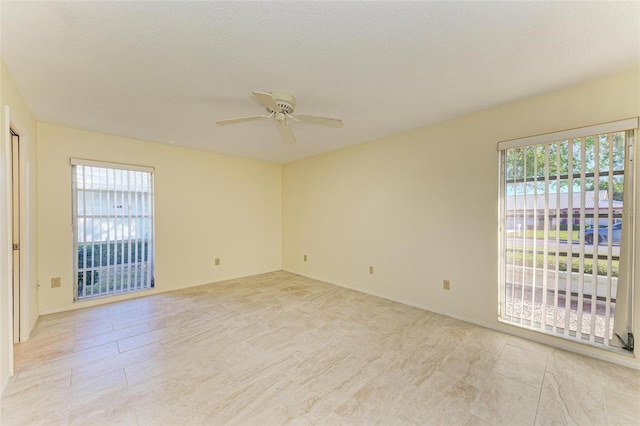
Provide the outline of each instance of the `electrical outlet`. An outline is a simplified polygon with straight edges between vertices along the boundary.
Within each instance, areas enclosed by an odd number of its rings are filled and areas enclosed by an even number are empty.
[[[51,279],[51,288],[57,288],[61,287],[61,278],[59,277],[55,277]]]
[[[219,266],[220,264],[220,258],[215,258],[214,260],[214,264],[215,266]]]
[[[450,280],[443,280],[443,289],[446,290],[450,290]]]
[[[373,266],[369,266],[369,274],[374,274],[374,268]]]
[[[308,258],[306,254],[303,256],[304,263],[305,261],[306,263]]]

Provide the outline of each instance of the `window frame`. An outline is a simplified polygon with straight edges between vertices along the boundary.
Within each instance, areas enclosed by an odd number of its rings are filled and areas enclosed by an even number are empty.
[[[634,257],[635,247],[636,223],[635,217],[636,193],[634,150],[635,140],[638,134],[639,117],[628,119],[522,138],[502,141],[498,143],[499,160],[498,186],[499,190],[498,209],[499,231],[498,248],[499,252],[498,303],[498,320],[504,324],[533,330],[551,336],[558,337],[617,352],[622,350],[610,344],[616,341],[617,330],[625,329],[623,338],[628,338],[632,332],[634,307],[633,303],[635,267]],[[507,231],[507,207],[506,152],[510,149],[528,147],[568,140],[579,139],[585,140],[592,135],[612,134],[624,132],[626,147],[624,173],[624,201],[622,216],[627,223],[623,228],[623,243],[620,249],[620,270],[618,279],[626,282],[626,294],[622,295],[625,299],[626,323],[621,327],[614,321],[614,336],[610,342],[596,342],[579,337],[580,332],[573,336],[557,333],[554,326],[552,331],[547,330],[549,326],[529,327],[505,319],[506,311],[507,253],[506,241]],[[547,194],[544,209],[548,208],[548,192]],[[584,227],[579,235],[584,238]],[[624,266],[622,262],[623,255],[626,260]]]
[[[155,171],[154,167],[75,158],[70,158],[71,172],[72,214],[73,266],[73,302],[79,302],[155,289]],[[127,289],[123,288],[125,281],[121,281],[121,287],[119,291],[115,283],[113,291],[109,291],[109,283],[106,291],[88,294],[79,294],[79,236],[80,232],[78,228],[79,218],[84,219],[88,216],[93,216],[93,207],[90,215],[85,210],[84,215],[79,215],[78,195],[80,191],[86,191],[97,190],[93,188],[85,188],[79,189],[77,179],[77,166],[107,169],[107,178],[106,189],[102,188],[98,189],[100,204],[103,200],[102,193],[107,194],[106,203],[110,201],[109,194],[117,198],[118,191],[124,199],[126,195],[129,200],[127,207],[129,214],[121,216],[122,226],[127,222],[128,243],[124,236],[125,231],[122,227],[122,242],[118,241],[117,214],[111,216],[107,213],[108,226],[107,247],[107,270],[112,267],[124,276],[124,270],[137,262],[117,263],[118,245],[120,250],[120,256],[128,255],[130,261],[132,254],[142,253],[147,283],[140,282],[131,289],[131,276],[127,275]],[[121,189],[116,188],[116,175],[118,171],[123,178],[123,172],[139,172],[148,174],[148,178],[146,190],[138,189],[131,190],[131,182],[127,174],[127,189],[125,190],[122,180],[120,183]],[[146,214],[136,213],[133,219],[130,211],[132,194],[140,194],[141,198],[146,196]],[[137,222],[141,218],[147,226],[147,238],[131,238],[131,220]],[[109,188],[109,170],[113,170],[113,187]],[[114,244],[113,264],[111,263],[110,244]],[[100,242],[100,258],[103,258],[102,246],[104,242],[101,235]],[[140,252],[139,243],[145,244],[145,252]],[[137,209],[142,206],[134,195]],[[111,221],[114,220],[114,230],[110,231]],[[92,246],[92,261],[95,261],[93,250]],[[112,231],[115,238],[109,238]],[[127,274],[131,274],[131,270],[127,269]],[[139,182],[134,179],[134,186]],[[88,256],[86,249],[83,256]],[[84,274],[83,279],[88,282]],[[100,212],[99,216],[106,215]],[[99,267],[105,267],[102,263]],[[94,199],[92,194],[92,204]]]

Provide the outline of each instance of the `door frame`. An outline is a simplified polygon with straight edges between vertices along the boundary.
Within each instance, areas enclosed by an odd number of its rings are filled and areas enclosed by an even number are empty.
[[[19,339],[12,337],[12,342],[24,342],[28,340],[32,329],[35,324],[31,318],[31,306],[30,301],[32,297],[30,269],[31,256],[29,250],[29,230],[30,226],[28,221],[29,205],[29,192],[34,183],[29,178],[28,169],[29,165],[28,154],[31,148],[29,138],[25,137],[21,131],[21,125],[10,117],[10,107],[5,105],[5,115],[4,132],[7,142],[6,153],[11,156],[13,140],[12,131],[19,136],[19,188],[20,211],[19,215],[20,225],[19,235],[20,245],[19,275],[20,279],[19,286],[20,293],[19,302],[20,312],[13,312],[13,298],[10,302],[12,324],[10,328],[13,333],[13,323],[15,316],[19,315],[20,332]],[[7,205],[7,223],[1,226],[7,226],[9,232],[8,239],[12,239],[13,227],[13,206],[12,195],[13,163],[12,158],[7,158],[6,165],[11,168],[6,171],[7,187],[6,201]],[[8,295],[12,298],[13,286],[13,253],[10,265],[11,270],[9,278],[11,280]],[[7,244],[12,254],[12,241]]]
[[[11,173],[11,200],[12,224],[11,229],[12,237],[12,280],[11,285],[12,289],[13,323],[13,343],[18,343],[21,341],[23,320],[21,315],[23,302],[22,289],[23,285],[22,274],[23,265],[22,258],[22,246],[23,227],[22,220],[22,200],[23,196],[22,185],[22,169],[21,146],[20,137],[13,127],[10,127]]]

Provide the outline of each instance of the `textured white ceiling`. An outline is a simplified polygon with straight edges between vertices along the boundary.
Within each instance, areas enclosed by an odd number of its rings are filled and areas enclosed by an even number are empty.
[[[625,71],[640,64],[640,2],[243,2],[56,2],[1,2],[1,54],[38,121],[281,163],[431,124],[470,112]],[[297,113],[341,118],[345,124],[343,130],[296,123],[297,145],[283,145],[273,122],[267,120],[217,127],[215,120],[263,113],[263,109],[250,96],[251,91],[289,91],[297,97]]]

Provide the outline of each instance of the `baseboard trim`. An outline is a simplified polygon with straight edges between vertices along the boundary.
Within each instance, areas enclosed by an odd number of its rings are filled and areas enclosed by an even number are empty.
[[[155,288],[115,295],[78,302],[72,304],[64,307],[41,311],[39,317],[46,315],[61,313],[87,308],[115,303],[142,297],[186,289],[200,286],[213,284],[265,274],[281,271],[283,269],[278,269],[263,272],[253,273],[246,275],[225,277],[219,280],[215,281],[191,285],[178,288],[166,289],[159,288],[156,284]]]
[[[499,332],[521,338],[556,348],[576,353],[616,364],[636,370],[640,370],[640,364],[630,361],[635,359],[635,355],[620,355],[601,349],[590,347],[581,347],[581,344],[567,341],[553,336],[549,336],[532,331],[528,331],[504,324],[499,322],[497,318],[495,323],[485,323],[481,321],[439,309],[423,305],[377,292],[367,290],[341,283],[335,282],[330,282],[318,277],[293,271],[283,269],[283,271],[299,275],[322,282],[399,303],[469,323]]]

